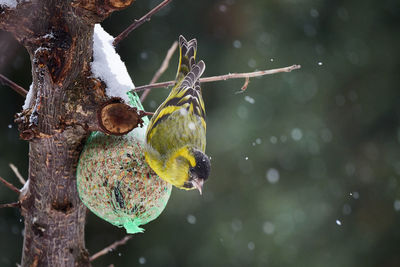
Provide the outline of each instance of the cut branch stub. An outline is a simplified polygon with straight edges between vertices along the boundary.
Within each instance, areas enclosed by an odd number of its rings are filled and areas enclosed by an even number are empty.
[[[146,115],[144,111],[139,111],[135,108],[131,107],[123,102],[121,98],[113,98],[102,104],[97,113],[98,117],[98,122],[101,129],[104,133],[114,135],[123,135],[129,132],[138,126],[142,126],[143,122],[142,117]]]
[[[110,15],[112,12],[123,9],[127,7],[132,4],[134,0],[74,0],[71,5],[76,8],[76,11],[93,23],[97,23],[100,22]]]

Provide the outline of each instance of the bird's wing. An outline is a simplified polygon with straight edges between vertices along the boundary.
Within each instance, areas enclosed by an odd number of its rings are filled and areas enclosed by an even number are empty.
[[[166,125],[169,127],[174,127],[177,129],[164,129],[165,131],[184,132],[191,133],[193,126],[196,132],[201,127],[205,134],[206,127],[205,118],[205,110],[200,88],[199,79],[205,69],[205,65],[203,61],[201,61],[192,67],[192,69],[186,76],[181,83],[178,84],[172,89],[170,94],[164,102],[162,103],[153,116],[148,127],[146,138],[148,142],[153,146],[154,138],[158,138],[162,134],[161,129],[162,124]],[[174,119],[164,124],[170,117]],[[205,148],[205,144],[201,145],[200,149]],[[165,135],[164,138],[172,138],[168,135]],[[190,138],[195,136],[196,135],[189,134]],[[165,143],[170,140],[164,139]],[[196,142],[189,140],[185,140],[191,142]],[[200,121],[200,125],[196,124]],[[173,117],[170,116],[174,113]]]

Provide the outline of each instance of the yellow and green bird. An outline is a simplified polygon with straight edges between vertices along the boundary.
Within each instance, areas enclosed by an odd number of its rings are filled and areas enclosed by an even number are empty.
[[[146,134],[146,144],[145,156],[146,160],[150,166],[161,178],[179,188],[187,190],[198,189],[201,195],[204,181],[208,178],[211,166],[209,158],[205,153],[206,143],[206,133],[205,108],[202,96],[199,79],[205,69],[205,64],[202,60],[196,64],[195,60],[197,48],[197,42],[195,38],[188,42],[182,35],[179,39],[180,56],[175,85],[166,99],[159,107],[151,119]]]

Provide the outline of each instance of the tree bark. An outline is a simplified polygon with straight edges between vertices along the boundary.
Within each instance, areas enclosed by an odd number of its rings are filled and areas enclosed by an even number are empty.
[[[133,0],[32,0],[19,2],[16,8],[0,7],[0,28],[13,33],[17,40],[23,44],[29,52],[32,63],[33,94],[28,108],[17,115],[21,139],[30,140],[29,165],[29,183],[20,198],[22,214],[25,220],[25,227],[22,266],[90,266],[89,255],[85,247],[84,236],[84,229],[86,208],[79,199],[76,186],[76,168],[83,142],[91,130],[98,130],[97,114],[98,108],[108,100],[104,92],[105,87],[104,83],[91,77],[90,64],[92,57],[92,48],[94,23],[100,22],[112,12],[129,6]]]
[[[23,202],[23,213],[25,220],[25,230],[22,262],[22,266],[89,266],[89,254],[85,248],[84,235],[85,214],[86,208],[81,202],[77,193],[75,175],[77,162],[83,137],[82,132],[71,130],[64,131],[61,135],[30,142],[29,163],[29,188],[27,200]]]

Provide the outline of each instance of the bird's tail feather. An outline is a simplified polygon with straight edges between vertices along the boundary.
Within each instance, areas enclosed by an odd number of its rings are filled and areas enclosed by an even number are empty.
[[[180,59],[179,57],[178,69],[176,77],[176,80],[179,81],[183,79],[192,69],[192,67],[195,63],[195,59],[197,50],[197,40],[195,39],[188,41],[181,35],[179,37]]]
[[[182,88],[188,88],[186,87],[197,89],[195,90],[200,90],[200,86],[199,79],[203,73],[205,69],[205,65],[204,61],[201,60],[196,64],[193,65],[190,72],[186,75],[180,86]]]

